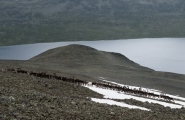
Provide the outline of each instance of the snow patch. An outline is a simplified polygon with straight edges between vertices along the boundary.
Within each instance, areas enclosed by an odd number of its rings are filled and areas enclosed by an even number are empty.
[[[84,85],[84,87],[86,87],[100,94],[104,95],[104,99],[91,98],[91,100],[100,103],[105,103],[111,105],[115,105],[123,107],[125,107],[133,109],[138,109],[150,111],[149,109],[142,107],[131,105],[129,105],[123,102],[119,102],[109,99],[118,99],[122,100],[127,99],[134,99],[142,102],[146,102],[159,104],[165,106],[163,107],[168,107],[172,108],[172,109],[185,107],[185,98],[173,95],[167,94],[165,94],[171,97],[176,99],[171,103],[163,101],[159,101],[160,99],[161,98],[156,99],[144,98],[145,97],[136,96],[129,94],[123,93],[125,92],[120,92],[113,90],[100,88],[93,85]],[[99,79],[105,82],[108,82],[116,85],[123,86],[127,86],[129,85],[118,84],[120,83],[113,82],[106,80],[107,79],[103,77],[99,77]],[[149,92],[160,95],[161,93],[162,95],[162,91],[146,88],[141,88],[148,91]],[[129,88],[134,89],[138,89],[141,87],[133,86],[129,86]]]
[[[178,108],[185,107],[185,98],[173,95],[167,94],[166,95],[175,99],[174,102],[176,104],[180,104],[181,106],[182,107],[178,106],[173,106],[172,104],[171,108]],[[111,83],[116,85],[123,86],[129,86],[129,88],[134,89],[138,89],[141,87],[133,86],[132,86],[121,84],[114,82],[106,80],[107,79],[103,77],[99,77],[99,79],[105,82]],[[141,88],[145,90],[146,90],[151,93],[153,93],[159,95],[163,93],[162,91],[153,89],[145,88]],[[166,107],[170,107],[170,105],[168,104],[165,103],[167,102],[161,102],[163,103],[160,102],[161,101],[156,102],[156,100],[150,100],[150,98],[148,102],[152,101],[150,102],[154,103],[159,103],[164,105]],[[143,101],[143,102],[147,102],[145,101],[147,100]]]
[[[177,100],[173,101],[176,103],[169,103],[161,101],[151,99],[147,98],[140,97],[126,94],[125,93],[112,90],[99,88],[95,86],[84,86],[100,94],[104,95],[104,98],[111,99],[133,99],[143,102],[156,103],[164,106],[165,107],[176,108],[180,108],[184,106],[185,102],[175,101]],[[181,105],[174,104],[177,103]]]
[[[129,105],[123,102],[117,102],[113,100],[105,99],[91,98],[91,100],[96,102],[101,103],[112,105],[120,106],[121,107],[125,107],[133,109],[139,109],[147,111],[151,111],[149,109],[142,107],[135,106],[133,105]]]

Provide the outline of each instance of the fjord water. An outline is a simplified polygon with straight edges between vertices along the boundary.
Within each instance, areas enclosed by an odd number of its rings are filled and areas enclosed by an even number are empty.
[[[115,52],[123,54],[131,60],[143,66],[145,66],[153,69],[159,71],[164,71],[177,73],[181,74],[185,74],[185,38],[145,38],[143,39],[135,39],[113,40],[91,41],[66,42],[44,43],[32,44],[22,45],[8,46],[0,47],[0,59],[9,60],[27,60],[49,49],[67,45],[72,44],[79,44],[83,45],[90,46],[99,50],[111,52]]]

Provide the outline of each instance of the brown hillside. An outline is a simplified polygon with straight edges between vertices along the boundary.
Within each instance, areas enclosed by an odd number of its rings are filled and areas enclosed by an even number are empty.
[[[70,45],[66,46],[57,48],[51,49],[41,54],[30,59],[32,61],[58,63],[63,64],[78,65],[84,66],[85,65],[86,67],[94,65],[99,65],[103,67],[108,65],[109,66],[122,66],[126,67],[143,69],[144,68],[130,60],[126,57],[123,55],[118,53],[114,53],[99,51],[93,48],[87,46],[81,45]]]

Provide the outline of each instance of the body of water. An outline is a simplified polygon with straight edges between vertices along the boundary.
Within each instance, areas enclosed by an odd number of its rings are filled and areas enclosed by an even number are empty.
[[[99,50],[111,52],[115,52],[123,54],[131,60],[143,66],[151,68],[158,71],[164,71],[177,73],[181,74],[185,74],[185,38],[145,38],[143,39],[135,39],[113,40],[91,41],[66,42],[44,43],[32,44],[22,45],[8,46],[0,47],[0,59],[7,60],[27,60],[49,49],[67,45],[72,44],[80,44],[90,46]]]

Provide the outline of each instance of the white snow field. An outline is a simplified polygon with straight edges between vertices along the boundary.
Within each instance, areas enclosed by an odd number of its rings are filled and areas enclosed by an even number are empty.
[[[95,98],[91,98],[91,100],[99,103],[105,103],[111,105],[115,105],[119,106],[124,107],[135,109],[139,109],[143,110],[150,111],[149,109],[142,107],[135,106],[133,105],[129,105],[123,102],[118,102],[113,100],[107,99],[101,99]]]
[[[139,109],[143,110],[150,111],[150,110],[146,108],[133,105],[129,105],[123,102],[118,102],[110,99],[121,99],[119,100],[128,99],[134,99],[138,101],[144,102],[155,103],[162,105],[165,107],[169,107],[172,108],[172,109],[185,107],[185,98],[173,95],[167,94],[168,96],[174,98],[173,104],[165,101],[158,101],[161,99],[156,99],[144,98],[139,96],[135,96],[131,94],[127,94],[123,92],[119,92],[114,90],[100,88],[93,85],[84,85],[84,87],[86,87],[98,93],[103,95],[105,99],[103,99],[91,98],[91,100],[96,102],[101,103],[112,105],[116,105],[118,106],[125,107],[133,109]],[[162,91],[146,88],[141,88],[147,90],[149,92],[151,92],[159,95],[163,92]],[[118,85],[123,86],[128,86],[128,85],[119,84],[115,82],[108,81],[103,77],[99,77],[99,79],[105,82],[107,82]],[[141,87],[134,86],[130,86],[128,87],[133,89],[135,88],[139,88]]]

